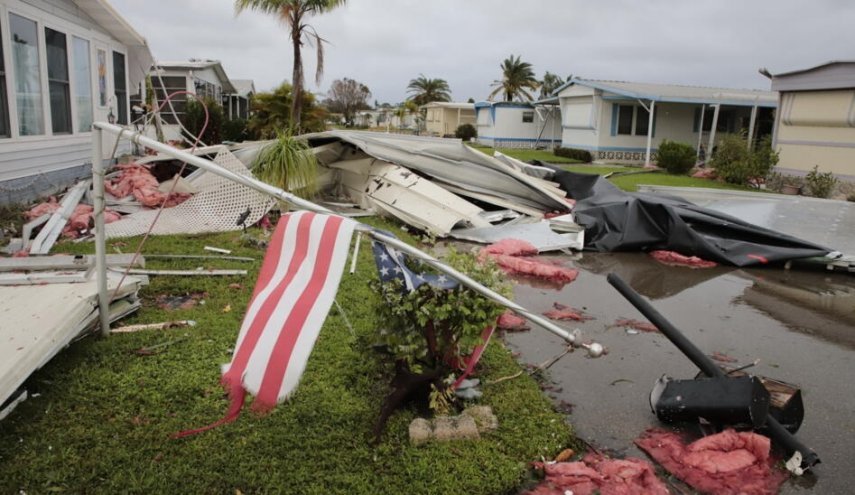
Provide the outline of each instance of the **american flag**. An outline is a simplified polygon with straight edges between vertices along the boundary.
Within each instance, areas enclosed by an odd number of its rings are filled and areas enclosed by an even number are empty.
[[[253,409],[268,410],[286,399],[297,386],[324,321],[334,300],[343,272],[356,222],[342,217],[305,212],[288,213],[280,219],[265,256],[252,298],[242,324],[231,362],[223,367],[222,382],[230,392],[232,404],[225,418],[209,426],[177,434],[180,438],[204,431],[237,419],[247,392],[255,396]]]
[[[452,289],[458,286],[457,281],[443,274],[437,275],[425,273],[416,273],[406,266],[406,255],[388,246],[377,241],[372,241],[372,248],[379,275],[381,282],[386,283],[396,280],[401,280],[406,290],[411,292],[426,283],[436,288],[443,289]],[[379,231],[385,235],[394,237],[390,232]]]

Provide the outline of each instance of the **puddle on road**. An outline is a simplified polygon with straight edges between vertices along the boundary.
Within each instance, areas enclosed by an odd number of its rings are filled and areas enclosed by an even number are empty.
[[[781,493],[846,493],[855,483],[855,471],[851,470],[852,451],[855,446],[855,390],[851,382],[855,372],[855,277],[839,274],[776,270],[719,268],[700,270],[660,265],[642,253],[584,253],[579,260],[566,262],[580,269],[579,279],[560,290],[519,282],[515,288],[515,300],[530,309],[541,313],[551,309],[554,301],[584,310],[596,319],[576,324],[560,323],[568,329],[581,328],[585,339],[594,339],[609,348],[609,355],[599,359],[587,359],[581,351],[567,356],[550,368],[549,374],[560,392],[548,392],[554,399],[576,405],[568,418],[580,436],[597,446],[624,454],[645,457],[631,442],[647,428],[659,425],[649,406],[648,394],[655,380],[665,373],[676,378],[692,378],[698,370],[661,334],[627,332],[624,328],[612,326],[620,318],[644,319],[604,278],[611,272],[617,273],[706,353],[720,352],[738,360],[740,365],[761,359],[754,372],[801,386],[805,404],[805,419],[797,437],[817,451],[822,460],[814,476],[787,483]],[[562,340],[536,327],[527,333],[507,334],[506,339],[525,363],[537,365],[562,352]]]

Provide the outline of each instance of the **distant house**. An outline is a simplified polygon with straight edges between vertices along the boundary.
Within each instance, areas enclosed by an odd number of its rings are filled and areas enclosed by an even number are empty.
[[[573,78],[555,92],[560,104],[562,119],[561,146],[589,150],[597,161],[640,163],[655,161],[656,148],[665,139],[689,144],[706,154],[715,146],[716,138],[724,133],[745,132],[751,141],[771,132],[778,95],[769,91],[594,80]]]
[[[0,0],[0,147],[0,203],[5,204],[26,201],[62,187],[80,177],[88,175],[91,162],[91,126],[93,121],[111,121],[124,125],[130,124],[129,92],[138,87],[152,61],[151,53],[144,38],[121,17],[106,0]]]
[[[188,61],[180,61],[158,62],[151,70],[151,82],[159,104],[163,103],[167,95],[182,91],[186,91],[201,98],[209,97],[218,102],[224,102],[224,95],[237,94],[237,90],[227,75],[221,63],[216,60],[208,60],[192,59]],[[164,121],[170,124],[177,124],[177,119],[181,119],[185,113],[188,96],[184,94],[175,94],[170,100],[172,107],[164,106],[161,115]]]
[[[809,171],[816,165],[821,171],[832,172],[846,179],[855,179],[855,61],[833,61],[815,67],[773,75],[767,73],[771,79],[771,89],[780,93],[779,111],[775,120],[774,145],[780,153],[778,168],[797,173]]]
[[[477,142],[484,145],[499,148],[522,148],[553,147],[560,142],[561,136],[560,112],[557,104],[557,98],[536,104],[515,102],[480,102],[475,104],[477,128],[478,133]]]
[[[231,81],[235,91],[232,93],[225,93],[223,96],[223,107],[227,119],[245,119],[249,118],[251,111],[251,104],[253,96],[257,93],[252,80],[243,80],[233,79]]]
[[[424,112],[425,120],[425,130],[429,135],[440,136],[453,136],[458,127],[463,124],[467,124],[475,125],[475,106],[471,103],[433,102],[421,106],[420,109]]]

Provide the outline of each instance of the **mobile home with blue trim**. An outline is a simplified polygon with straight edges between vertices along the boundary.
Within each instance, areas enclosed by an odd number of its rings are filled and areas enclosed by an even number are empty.
[[[556,104],[548,102],[529,103],[513,102],[494,102],[486,101],[475,104],[478,143],[487,146],[498,148],[551,148],[559,143],[561,137],[560,114]]]
[[[750,142],[772,133],[774,110],[778,104],[777,94],[769,91],[594,80],[573,78],[555,91],[561,110],[561,146],[590,151],[596,161],[607,162],[648,163],[655,162],[657,149],[663,140],[677,141],[692,145],[702,160],[723,134],[745,132]]]

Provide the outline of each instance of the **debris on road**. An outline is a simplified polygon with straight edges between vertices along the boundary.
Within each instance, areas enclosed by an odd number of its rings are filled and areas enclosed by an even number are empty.
[[[669,266],[677,266],[693,268],[712,268],[717,266],[717,263],[704,260],[696,256],[686,256],[675,251],[661,250],[649,251],[649,255],[657,261]]]
[[[525,493],[529,495],[565,495],[569,493],[576,495],[612,494],[669,495],[667,487],[656,475],[654,468],[649,462],[637,458],[612,459],[596,454],[588,454],[580,461],[573,462],[535,463],[535,467],[545,473],[545,480],[534,489]]]
[[[574,308],[555,302],[553,305],[553,309],[542,314],[547,317],[554,320],[567,320],[578,321],[580,322],[594,319],[593,317],[586,314],[583,310]]]

